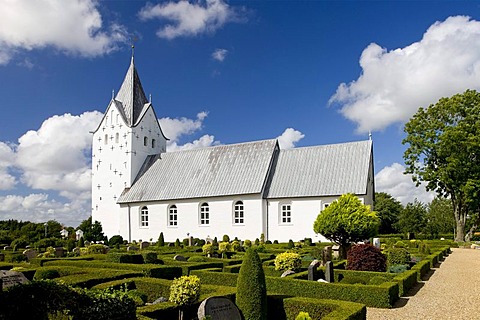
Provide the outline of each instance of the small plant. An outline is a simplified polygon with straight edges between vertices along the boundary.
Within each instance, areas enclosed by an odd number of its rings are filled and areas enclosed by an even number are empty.
[[[189,276],[183,276],[179,278],[173,280],[170,288],[170,292],[169,301],[179,306],[179,319],[182,320],[184,308],[195,303],[198,299],[200,295],[200,286],[201,288],[200,280],[197,276],[193,275]]]
[[[105,246],[102,244],[93,244],[88,247],[87,252],[89,254],[104,254],[105,252]]]
[[[254,243],[255,243],[256,246],[260,245],[260,240],[257,238],[256,238]]]
[[[230,240],[229,236],[225,234],[224,236],[223,234],[222,242],[230,242]]]
[[[426,243],[422,242],[420,242],[418,246],[419,253],[422,254],[428,255],[432,253],[431,252],[430,248]]]
[[[265,234],[263,233],[261,233],[260,238],[260,243],[263,244],[265,243]]]
[[[161,247],[165,246],[165,244],[163,232],[160,232],[160,234],[157,242],[157,246]]]
[[[247,239],[247,240],[244,241],[243,246],[246,248],[250,248],[252,246],[252,242],[251,241]]]
[[[311,246],[313,245],[312,240],[311,238],[305,238],[304,241],[305,246]]]
[[[231,244],[230,246],[232,251],[236,252],[240,251],[241,247],[241,246],[238,240],[234,240]]]
[[[365,244],[358,245],[353,245],[347,254],[347,270],[367,271],[386,272],[386,258],[384,254],[377,248],[371,245]]]
[[[175,247],[180,247],[181,246],[180,242],[181,241],[177,238],[175,242]]]
[[[220,242],[219,245],[218,249],[219,253],[221,253],[223,259],[225,253],[231,251],[231,248],[230,243],[226,242]]]
[[[407,271],[409,266],[404,264],[400,264],[396,265],[393,265],[388,268],[388,272],[391,273],[402,273],[406,271]]]
[[[202,252],[206,255],[210,255],[214,253],[214,248],[212,244],[208,243],[202,246]]]
[[[296,320],[312,320],[312,319],[307,312],[300,312],[295,319]]]
[[[293,249],[295,245],[294,244],[293,240],[290,239],[288,242],[288,249]]]
[[[280,254],[276,256],[274,263],[275,265],[275,270],[279,270],[284,271],[289,270],[296,271],[300,269],[301,267],[301,262],[302,260],[299,254],[291,252],[286,252]]]
[[[392,248],[387,251],[387,263],[389,266],[403,264],[408,264],[411,260],[410,254],[406,249],[402,248]]]
[[[274,240],[273,243],[274,244],[278,244],[279,243],[278,240]]]

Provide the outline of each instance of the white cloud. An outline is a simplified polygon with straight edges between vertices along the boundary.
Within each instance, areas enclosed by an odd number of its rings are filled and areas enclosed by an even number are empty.
[[[413,203],[415,199],[416,199],[424,203],[430,203],[435,196],[435,192],[427,192],[424,185],[417,187],[415,185],[410,174],[404,174],[405,168],[404,166],[398,163],[394,163],[390,166],[387,166],[375,175],[375,186],[377,192],[385,192],[391,195],[404,205],[408,203]]]
[[[226,57],[227,53],[228,55],[228,50],[224,49],[219,49],[218,47],[212,54],[212,58],[220,62],[223,62]]]
[[[290,149],[295,147],[296,143],[303,139],[305,135],[299,131],[292,128],[287,128],[281,135],[277,137],[279,144],[281,149]]]
[[[192,3],[186,0],[166,3],[153,5],[149,3],[139,11],[140,18],[144,20],[156,19],[171,21],[173,24],[168,24],[157,31],[157,36],[162,38],[171,39],[184,36],[194,36],[205,33],[213,33],[218,29],[222,27],[225,23],[239,21],[240,19],[238,11],[221,0],[209,0]]]
[[[358,79],[347,84],[340,84],[335,94],[330,98],[330,103],[338,103],[342,105],[341,112],[345,117],[357,123],[357,132],[363,133],[373,130],[381,130],[392,124],[405,122],[417,111],[420,106],[426,107],[440,98],[462,92],[468,89],[480,89],[480,22],[464,16],[449,17],[444,22],[436,22],[426,31],[421,40],[406,47],[389,51],[374,43],[370,44],[363,52],[360,59],[362,73]]]
[[[183,150],[187,150],[201,148],[208,147],[214,145],[219,145],[220,143],[219,141],[215,141],[215,137],[212,135],[204,135],[198,139],[193,141],[193,142],[186,143],[182,145],[178,145],[175,141],[167,146],[168,152],[178,151]]]
[[[13,167],[15,161],[15,157],[14,150],[8,145],[0,141],[0,190],[8,190],[13,188],[17,182],[15,177],[8,172],[8,168]]]
[[[41,49],[47,46],[51,46],[65,53],[83,56],[96,56],[108,53],[116,49],[118,43],[126,41],[126,31],[123,26],[116,24],[104,27],[101,15],[97,8],[97,1],[91,0],[71,0],[67,1],[61,0],[0,0],[0,6],[2,10],[2,16],[0,20],[0,64],[7,64],[15,53],[21,50]]]
[[[80,196],[82,192],[88,192],[91,186],[90,163],[90,157],[92,137],[89,131],[93,131],[102,118],[102,114],[98,112],[86,112],[79,116],[74,116],[67,114],[60,116],[54,116],[44,121],[39,130],[35,131],[29,131],[20,138],[17,148],[15,166],[22,170],[21,181],[31,188],[59,191],[62,196]]]

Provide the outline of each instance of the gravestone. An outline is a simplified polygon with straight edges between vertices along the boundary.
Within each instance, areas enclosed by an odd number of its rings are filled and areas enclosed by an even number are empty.
[[[23,255],[26,256],[27,260],[30,260],[37,257],[37,252],[35,250],[29,249],[25,249],[27,250],[23,251]]]
[[[320,265],[320,261],[318,260],[313,260],[309,266],[308,269],[308,280],[313,281],[315,281],[315,274],[317,270],[317,269]]]
[[[373,238],[373,244],[375,247],[380,249],[381,245],[380,240],[380,238]]]
[[[213,239],[208,236],[207,236],[206,240],[205,238],[206,244],[212,244],[213,243]]]
[[[6,246],[5,245],[4,250],[10,250],[13,248],[10,246]]]
[[[139,250],[138,247],[134,246],[128,246],[127,249],[127,251],[138,251]]]
[[[332,246],[327,246],[323,249],[322,256],[322,261],[323,265],[326,265],[326,261],[327,262],[332,260]]]
[[[2,284],[2,288],[6,288],[19,284],[29,283],[30,282],[23,274],[19,272],[13,271],[0,270],[0,277]]]
[[[290,275],[294,274],[296,273],[292,270],[287,270],[283,272],[281,276],[282,277],[286,277]]]
[[[71,251],[75,254],[80,254],[81,251],[80,248],[77,247],[75,248]]]
[[[328,283],[330,283],[324,279],[321,278],[317,280],[317,282]]]
[[[141,242],[140,247],[142,249],[144,249],[150,246],[150,243],[145,241],[143,242]]]
[[[84,245],[87,247],[91,245],[91,242],[87,240],[85,242],[84,240]]]
[[[332,261],[328,261],[326,264],[325,276],[325,280],[330,283],[333,283],[334,281],[334,276],[333,263]]]
[[[170,244],[169,242],[167,246],[169,247],[173,247],[176,245],[172,242],[170,242]]]
[[[187,261],[187,260],[184,256],[180,255],[175,255],[173,259],[177,261]]]
[[[64,248],[62,247],[56,247],[55,250],[55,257],[63,257],[64,255]]]
[[[230,300],[226,298],[220,297],[211,297],[204,300],[200,305],[197,313],[198,319],[203,319],[208,316],[212,320],[226,320],[224,319],[233,320],[241,320],[242,318],[240,313],[236,305]]]
[[[188,246],[192,246],[193,244],[193,238],[191,235],[188,239]]]

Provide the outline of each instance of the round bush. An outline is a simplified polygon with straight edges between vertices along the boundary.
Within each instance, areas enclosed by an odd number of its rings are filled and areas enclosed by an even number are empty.
[[[402,248],[392,248],[387,251],[387,262],[389,266],[403,264],[407,264],[409,263],[411,259],[410,254],[406,249]]]
[[[367,271],[386,272],[386,258],[379,249],[371,245],[365,244],[361,244],[359,245],[355,245],[351,247],[347,254],[347,270]]]
[[[110,246],[116,246],[118,243],[119,245],[123,244],[123,237],[120,235],[113,235],[108,242]]]
[[[275,265],[275,270],[280,270],[285,271],[287,270],[298,271],[301,267],[302,260],[299,254],[291,252],[283,252],[285,253],[278,254],[275,259],[274,263]]]
[[[240,310],[245,320],[267,320],[267,300],[265,276],[261,261],[255,249],[249,248],[246,252],[239,273],[237,280],[236,305]]]
[[[308,313],[306,312],[300,312],[295,319],[296,320],[312,320],[312,319]]]

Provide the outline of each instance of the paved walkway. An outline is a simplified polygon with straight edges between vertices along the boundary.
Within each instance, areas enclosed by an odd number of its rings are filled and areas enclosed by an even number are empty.
[[[463,320],[470,319],[480,319],[480,250],[468,249],[452,249],[453,252],[436,268],[433,271],[427,281],[423,281],[413,288],[408,297],[402,297],[392,309],[387,309],[367,308],[367,320],[393,320],[408,319],[437,320],[450,319],[454,320],[459,319]]]

